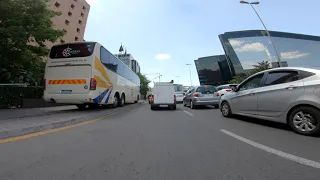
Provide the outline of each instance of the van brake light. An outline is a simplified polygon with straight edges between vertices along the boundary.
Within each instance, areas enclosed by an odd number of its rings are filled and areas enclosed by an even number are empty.
[[[96,87],[97,83],[95,78],[91,78],[90,81],[90,90],[96,90]]]

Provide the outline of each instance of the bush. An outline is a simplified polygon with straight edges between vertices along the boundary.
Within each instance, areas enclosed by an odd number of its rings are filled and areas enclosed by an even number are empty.
[[[43,95],[43,87],[31,87],[33,86],[27,87],[7,86],[0,86],[0,108],[10,108],[13,106],[18,107],[22,107],[23,105],[23,99],[41,99]]]

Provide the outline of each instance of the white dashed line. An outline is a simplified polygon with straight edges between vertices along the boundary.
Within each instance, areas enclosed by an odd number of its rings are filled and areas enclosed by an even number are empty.
[[[189,112],[184,110],[185,113],[191,116],[195,116],[193,114]]]
[[[245,138],[228,131],[224,129],[220,129],[220,131],[230,136],[239,140],[252,146],[281,157],[298,163],[316,168],[320,168],[320,163],[315,161],[310,160],[300,157],[294,155],[278,150],[274,149],[264,145],[258,143]]]

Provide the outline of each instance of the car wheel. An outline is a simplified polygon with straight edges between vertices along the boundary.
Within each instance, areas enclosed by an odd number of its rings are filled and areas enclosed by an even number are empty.
[[[88,106],[85,104],[80,104],[76,105],[78,107],[76,108],[83,109],[84,109]]]
[[[228,102],[222,102],[221,107],[221,111],[223,116],[226,117],[231,117],[232,114],[230,106]]]
[[[183,106],[186,107],[188,105],[184,103],[183,102]]]
[[[195,109],[196,107],[194,104],[192,100],[190,102],[190,107],[191,109]]]
[[[290,114],[288,118],[288,123],[291,128],[297,133],[305,135],[309,135],[311,136],[320,134],[320,111],[312,107],[302,106],[304,107],[299,107],[293,110]]]
[[[118,104],[119,99],[117,94],[116,93],[113,100],[113,104],[112,107],[115,108],[119,105]]]

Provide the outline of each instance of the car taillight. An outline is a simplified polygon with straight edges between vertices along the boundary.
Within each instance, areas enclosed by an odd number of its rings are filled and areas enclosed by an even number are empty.
[[[44,79],[44,90],[46,90],[46,79]]]
[[[200,93],[196,92],[192,95],[195,97],[199,97],[199,94]]]
[[[90,90],[96,90],[96,87],[97,83],[95,78],[91,78],[90,81]]]
[[[231,92],[233,90],[230,89],[226,89],[226,92]]]
[[[217,91],[216,96],[220,96],[220,95]]]

